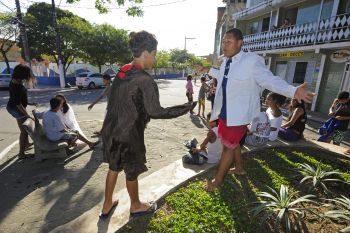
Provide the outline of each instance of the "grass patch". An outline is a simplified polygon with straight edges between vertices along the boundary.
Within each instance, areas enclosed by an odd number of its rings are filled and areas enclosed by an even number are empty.
[[[267,185],[278,190],[282,184],[288,186],[291,191],[298,191],[300,196],[308,194],[299,184],[301,179],[295,170],[298,166],[297,163],[307,163],[315,167],[319,162],[324,167],[328,167],[343,173],[343,178],[350,183],[350,172],[349,161],[325,150],[310,148],[292,149],[281,148],[277,149],[268,149],[258,152],[254,152],[243,155],[247,174],[246,176],[227,176],[224,185],[210,194],[204,190],[205,178],[212,178],[217,170],[212,169],[200,177],[175,191],[175,192],[165,197],[160,208],[152,217],[134,222],[131,222],[119,231],[122,232],[211,232],[230,232],[234,233],[253,232],[251,233],[271,232],[271,226],[268,222],[264,222],[252,218],[252,214],[248,211],[253,207],[252,203],[258,201],[257,192],[268,191]],[[315,216],[307,215],[304,222],[305,232],[336,232],[343,227],[342,223],[333,222],[325,219],[315,218]],[[343,195],[349,197],[350,191],[349,186],[340,185],[331,187],[334,196],[338,196]],[[139,221],[143,221],[142,225]]]

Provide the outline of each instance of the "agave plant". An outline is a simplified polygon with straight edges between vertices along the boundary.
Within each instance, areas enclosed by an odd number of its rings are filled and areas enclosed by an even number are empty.
[[[257,202],[259,205],[252,209],[251,212],[254,212],[253,218],[259,215],[263,212],[266,213],[265,219],[275,217],[274,231],[278,231],[281,225],[281,222],[284,221],[285,227],[286,232],[291,233],[291,217],[293,216],[300,221],[301,216],[303,216],[305,212],[311,210],[301,207],[297,207],[307,202],[312,203],[318,203],[310,199],[316,196],[312,195],[307,195],[297,198],[296,197],[297,192],[289,192],[288,187],[281,185],[279,193],[271,187],[267,187],[270,189],[271,193],[266,192],[262,192],[258,193],[258,196],[267,199]]]
[[[324,216],[335,220],[341,221],[345,221],[350,224],[350,199],[344,196],[340,196],[342,197],[331,199],[329,199],[327,200],[333,203],[333,205],[327,205],[333,207],[333,209],[324,213]],[[350,231],[350,226],[349,226],[345,228],[339,231],[339,232],[344,233],[349,233]]]
[[[318,189],[320,188],[326,193],[330,192],[326,185],[326,183],[333,182],[344,182],[343,180],[334,178],[329,178],[331,177],[338,176],[342,174],[342,173],[336,171],[332,171],[328,168],[322,168],[320,163],[318,164],[316,168],[311,166],[310,165],[306,163],[302,164],[298,163],[299,167],[298,171],[304,176],[302,180],[301,179],[300,184],[304,183],[311,184],[310,189]]]

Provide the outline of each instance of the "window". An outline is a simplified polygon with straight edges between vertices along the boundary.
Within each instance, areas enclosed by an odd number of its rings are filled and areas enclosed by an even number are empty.
[[[323,19],[330,18],[332,13],[333,5],[333,0],[326,0],[328,1],[324,1],[322,10],[321,15],[321,19]]]
[[[297,62],[296,64],[294,76],[293,81],[293,83],[297,83],[300,84],[304,83],[308,62]]]
[[[318,5],[311,5],[299,8],[298,10],[296,23],[297,25],[307,23],[314,22],[318,20],[318,17],[320,8],[320,4],[316,4]]]
[[[262,30],[260,31],[264,32],[269,30],[270,22],[270,17],[267,17],[263,19],[262,24]]]
[[[337,14],[345,14],[349,12],[350,12],[350,1],[348,0],[340,0],[338,9]]]

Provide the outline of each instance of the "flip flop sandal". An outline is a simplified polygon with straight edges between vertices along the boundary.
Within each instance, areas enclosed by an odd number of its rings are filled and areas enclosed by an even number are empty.
[[[99,215],[99,218],[102,220],[104,220],[110,217],[111,213],[112,213],[119,203],[119,201],[115,201],[112,206],[110,210],[106,213],[105,214],[101,212]]]
[[[150,202],[151,206],[147,210],[143,211],[135,212],[130,212],[130,218],[135,218],[143,216],[154,213],[157,209],[157,204],[155,201],[154,203]]]
[[[26,159],[34,157],[34,154],[21,154],[23,155],[18,155],[18,157],[20,160],[25,159]]]

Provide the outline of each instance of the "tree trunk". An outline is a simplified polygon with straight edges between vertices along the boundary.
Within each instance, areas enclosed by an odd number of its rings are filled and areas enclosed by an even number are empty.
[[[102,65],[100,64],[98,64],[99,69],[99,73],[101,73],[102,67]]]

